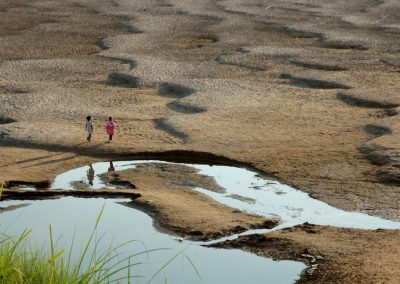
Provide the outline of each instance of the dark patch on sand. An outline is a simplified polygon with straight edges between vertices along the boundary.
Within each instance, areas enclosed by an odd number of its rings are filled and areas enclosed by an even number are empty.
[[[297,75],[286,73],[280,74],[280,78],[288,80],[290,85],[301,88],[325,89],[350,89],[350,87],[344,84],[335,82],[312,78],[304,77]]]
[[[97,43],[97,45],[100,49],[105,50],[111,49],[109,48],[111,47],[107,45],[104,39],[100,39]]]
[[[158,129],[164,131],[170,135],[183,141],[184,142],[190,137],[185,133],[176,129],[172,124],[167,118],[160,118],[154,120],[155,126]]]
[[[137,65],[135,61],[133,60],[121,57],[112,56],[98,55],[97,58],[103,59],[105,60],[114,61],[118,62],[122,64],[128,64],[130,67],[130,69],[134,69]]]
[[[392,152],[392,151],[383,147],[377,145],[371,142],[368,142],[358,146],[358,150],[363,154],[365,158],[369,160],[371,163],[382,166],[394,162],[394,156]]]
[[[348,70],[348,68],[337,65],[326,64],[324,63],[320,63],[308,61],[296,59],[290,59],[289,62],[290,64],[309,69],[314,69],[328,71],[343,71]]]
[[[399,186],[400,182],[400,164],[395,163],[388,166],[382,168],[376,172],[376,177],[379,182],[382,183],[389,185]]]
[[[113,86],[116,86],[128,88],[137,88],[139,85],[139,80],[138,78],[126,73],[116,72],[109,74],[106,84]]]
[[[358,107],[371,108],[379,108],[390,109],[398,107],[399,105],[384,100],[380,101],[372,99],[367,98],[363,98],[354,94],[352,94],[344,92],[339,92],[336,96],[338,100],[339,100],[348,104],[349,105]]]
[[[376,136],[381,136],[385,135],[390,134],[392,133],[392,129],[389,127],[380,125],[372,124],[368,124],[364,126],[363,127],[364,131],[368,133],[369,134]]]
[[[282,32],[297,38],[319,38],[319,39],[323,38],[323,37],[322,33],[306,31],[291,27],[284,27],[279,30]]]
[[[12,123],[17,121],[9,117],[0,115],[0,124],[7,124]]]
[[[8,137],[10,134],[8,132],[4,131],[0,131],[0,139],[4,139]]]
[[[173,98],[182,98],[190,95],[196,92],[195,91],[195,90],[178,84],[172,83],[161,83],[159,86],[159,95],[161,96]]]
[[[121,23],[117,23],[115,27],[117,30],[123,33],[134,34],[140,34],[144,32],[141,30],[129,24]]]
[[[157,6],[161,7],[165,7],[169,8],[170,7],[174,7],[174,5],[165,0],[157,0]]]
[[[392,108],[390,109],[385,109],[378,113],[377,116],[378,117],[380,118],[385,117],[389,117],[397,115],[398,113],[397,109]]]
[[[187,103],[183,103],[178,101],[174,101],[167,104],[167,107],[176,112],[187,114],[193,114],[205,112],[208,111],[204,108],[198,107]]]
[[[0,86],[0,93],[7,94],[21,94],[30,93],[31,91],[29,89],[17,87],[15,86],[2,85],[4,86]]]
[[[326,48],[341,49],[350,49],[363,51],[364,50],[368,50],[368,47],[365,46],[359,43],[348,42],[336,41],[326,40],[322,40],[321,42],[321,46]]]
[[[130,21],[135,19],[135,17],[131,15],[121,14],[120,15],[116,15],[115,17],[120,20],[125,21]]]

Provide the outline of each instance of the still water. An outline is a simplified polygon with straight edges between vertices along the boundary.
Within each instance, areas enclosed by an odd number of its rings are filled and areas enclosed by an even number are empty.
[[[16,236],[22,233],[24,229],[29,228],[33,229],[29,239],[42,247],[44,243],[49,247],[49,224],[52,224],[53,233],[58,241],[58,247],[68,250],[74,237],[74,253],[82,252],[96,221],[97,215],[105,204],[104,210],[97,233],[97,239],[102,239],[98,248],[99,253],[109,248],[112,244],[116,245],[130,240],[138,241],[119,249],[125,252],[124,256],[135,253],[153,249],[168,248],[168,250],[157,251],[136,257],[133,261],[146,262],[133,268],[132,274],[145,277],[136,279],[134,283],[145,283],[170,259],[183,250],[187,249],[170,264],[151,283],[178,283],[293,283],[305,267],[302,263],[291,261],[274,261],[238,250],[230,250],[206,248],[190,241],[179,242],[172,236],[158,232],[153,227],[151,218],[143,212],[125,206],[114,200],[96,199],[82,199],[68,197],[56,200],[33,201],[29,206],[0,214],[0,231]],[[0,203],[2,207],[14,204],[27,203],[19,201],[6,201]],[[193,262],[200,275],[202,282],[200,281],[186,256]],[[122,276],[126,275],[126,271],[122,271]]]

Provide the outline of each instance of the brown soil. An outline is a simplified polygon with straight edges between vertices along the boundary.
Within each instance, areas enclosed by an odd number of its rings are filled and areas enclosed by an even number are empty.
[[[299,225],[293,228],[277,231],[267,235],[253,235],[241,237],[235,240],[217,244],[215,247],[234,248],[241,248],[257,254],[257,255],[279,259],[286,259],[302,261],[309,265],[309,269],[304,272],[298,283],[400,283],[400,272],[397,268],[400,264],[398,256],[400,254],[399,239],[400,235],[399,231],[383,230],[370,231],[338,228],[312,225]],[[318,265],[313,272],[309,270],[314,263]],[[318,259],[320,255],[324,259]]]
[[[276,225],[277,221],[239,211],[223,205],[204,195],[193,190],[193,188],[198,187],[214,191],[224,190],[216,184],[212,178],[197,173],[197,169],[181,165],[149,164],[145,164],[134,169],[113,173],[108,173],[102,177],[107,181],[127,181],[135,185],[135,192],[142,196],[127,205],[147,211],[153,218],[156,226],[161,230],[166,230],[175,234],[197,240],[206,240],[241,232],[253,228],[271,228]]]
[[[158,1],[90,0],[83,3],[75,1],[6,0],[0,3],[0,163],[2,168],[0,180],[34,182],[51,181],[56,174],[73,167],[102,159],[112,160],[134,157],[151,157],[151,153],[178,150],[188,152],[175,152],[175,157],[196,161],[205,155],[197,152],[214,153],[213,162],[226,161],[253,166],[261,171],[269,173],[327,203],[346,210],[355,210],[400,221],[400,171],[399,116],[399,46],[400,42],[398,18],[399,2],[394,0],[319,1],[315,0],[249,1],[174,1],[161,5]],[[103,123],[111,114],[119,125],[115,140],[108,145]],[[86,143],[85,120],[86,115],[93,115],[95,130],[91,143]],[[388,251],[393,242],[383,243],[374,244],[378,252]],[[368,130],[371,124],[388,130],[382,136]],[[346,244],[338,244],[343,251],[341,258],[346,258]],[[170,85],[167,96],[161,86]],[[367,243],[367,233],[358,235]],[[386,267],[397,269],[392,263]],[[375,271],[383,278],[383,272]]]

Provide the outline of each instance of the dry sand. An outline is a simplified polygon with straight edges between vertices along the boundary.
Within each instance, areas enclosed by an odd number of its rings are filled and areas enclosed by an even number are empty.
[[[400,24],[399,19],[400,2],[393,0],[319,1],[254,0],[244,1],[234,0],[216,1],[204,0],[106,1],[101,0],[71,1],[7,0],[0,2],[0,138],[1,180],[43,181],[50,180],[63,170],[102,158],[133,157],[137,153],[183,150],[209,152],[251,165],[309,193],[313,196],[337,207],[399,220],[400,182],[399,121]],[[115,141],[107,144],[103,126],[104,122],[111,114],[119,125]],[[95,131],[92,143],[85,143],[84,117],[93,115]],[[183,153],[184,158],[197,160],[199,156]]]
[[[211,178],[200,174],[193,168],[178,165],[146,164],[135,169],[109,174],[104,177],[108,182],[128,182],[135,185],[135,192],[142,196],[125,205],[146,211],[153,217],[156,227],[164,231],[168,231],[183,237],[198,240],[207,240],[242,232],[251,229],[272,228],[279,222],[256,215],[245,213],[223,205],[204,195],[193,190],[198,187],[214,191],[224,190],[214,183],[216,182]]]

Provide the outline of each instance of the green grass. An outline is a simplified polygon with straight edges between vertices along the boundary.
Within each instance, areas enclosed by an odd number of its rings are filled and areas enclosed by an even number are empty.
[[[3,190],[4,184],[3,182],[0,182],[0,201],[1,199]]]
[[[77,261],[72,261],[72,243],[67,255],[64,249],[56,250],[54,243],[53,236],[52,227],[49,226],[50,243],[48,251],[32,248],[27,239],[31,230],[24,231],[19,238],[14,240],[5,236],[0,242],[0,284],[19,283],[106,283],[121,281],[129,283],[131,276],[131,268],[136,265],[141,265],[137,262],[131,262],[131,258],[141,254],[148,253],[149,251],[137,253],[121,258],[122,254],[118,253],[118,249],[129,243],[122,244],[116,247],[110,248],[105,252],[99,253],[96,250],[99,243],[94,241],[95,233],[104,209],[104,206],[96,221],[96,223],[83,251]],[[117,274],[122,272],[122,277]]]

